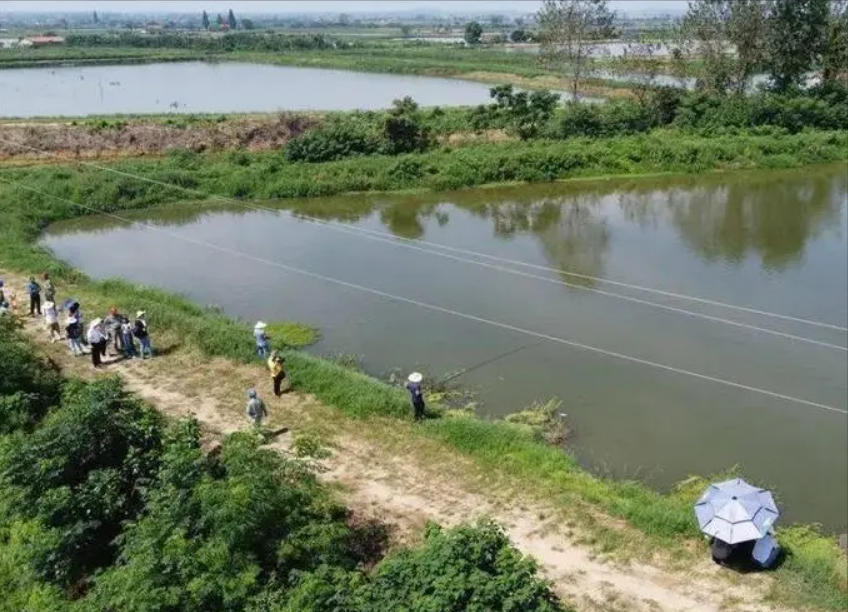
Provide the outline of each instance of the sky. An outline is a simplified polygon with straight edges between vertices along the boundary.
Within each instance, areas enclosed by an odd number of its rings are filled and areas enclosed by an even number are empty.
[[[449,13],[462,13],[535,12],[542,2],[536,0],[329,0],[134,0],[1,0],[0,12],[67,12],[71,11],[128,12],[151,12],[155,13],[206,11],[219,12],[232,8],[235,13],[340,13],[375,12],[417,9],[434,9]],[[609,3],[615,11],[629,13],[654,13],[677,12],[685,10],[686,0],[613,0]]]

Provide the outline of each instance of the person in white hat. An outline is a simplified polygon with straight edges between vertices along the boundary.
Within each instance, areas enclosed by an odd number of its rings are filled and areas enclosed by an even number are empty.
[[[268,352],[270,348],[270,339],[266,333],[267,324],[259,320],[254,327],[254,333],[257,349],[257,353],[260,358],[264,359],[268,356]]]
[[[50,336],[51,342],[54,342],[62,337],[59,325],[59,315],[55,304],[51,301],[47,301],[43,304],[42,308],[45,319],[45,324]]]
[[[409,375],[406,387],[409,392],[410,392],[414,411],[414,417],[416,421],[422,421],[425,415],[425,403],[421,383],[423,380],[423,375],[417,372],[414,372]]]
[[[146,320],[146,312],[140,309],[136,314],[136,318],[133,325],[133,335],[139,340],[140,346],[140,355],[142,359],[146,359],[148,355],[151,357],[153,356],[153,349]]]
[[[91,348],[92,368],[97,369],[102,366],[102,357],[105,357],[108,338],[100,318],[95,318],[90,324],[87,334],[87,338]]]

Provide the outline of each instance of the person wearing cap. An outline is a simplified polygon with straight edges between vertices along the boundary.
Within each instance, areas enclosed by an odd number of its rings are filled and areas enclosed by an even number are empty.
[[[30,299],[30,316],[40,315],[42,314],[41,305],[41,286],[35,281],[35,277],[31,276],[26,286],[26,289]]]
[[[153,356],[153,351],[146,319],[146,312],[140,309],[136,314],[136,318],[133,325],[133,335],[139,340],[140,346],[140,354],[142,359],[147,359],[146,355]]]
[[[264,418],[267,417],[267,409],[264,402],[259,397],[254,389],[250,389],[248,392],[248,400],[246,408],[246,415],[252,419],[255,427],[260,427]]]
[[[137,355],[133,333],[133,325],[129,320],[125,318],[124,322],[121,324],[120,331],[122,338],[122,343],[121,341],[124,357],[127,359],[131,359],[137,356]]]
[[[260,358],[265,359],[268,354],[270,346],[270,339],[265,332],[267,324],[261,321],[256,323],[254,330],[254,334],[257,348],[257,353]]]
[[[117,311],[117,307],[110,307],[109,313],[103,322],[104,326],[113,342],[114,355],[120,355],[123,350],[123,336],[121,330],[124,323],[128,321],[127,317]]]
[[[414,372],[409,375],[406,387],[410,393],[414,412],[414,417],[417,422],[423,419],[425,415],[425,403],[423,395],[423,391],[421,385],[423,378],[422,373]]]
[[[44,286],[43,284],[44,294],[45,300],[51,302],[55,303],[56,291],[55,286],[50,278],[50,274],[46,272],[43,274]]]
[[[285,369],[285,359],[275,350],[273,349],[267,362],[269,370],[272,376],[274,393],[279,398],[282,394],[282,390],[281,385],[286,376]]]
[[[88,330],[87,335],[91,350],[92,367],[96,369],[101,367],[102,363],[102,357],[106,356],[107,336],[103,326],[102,318],[95,318],[91,323]]]
[[[51,342],[55,342],[57,339],[61,339],[61,333],[59,325],[59,316],[55,304],[51,301],[46,301],[43,305],[43,309],[45,320],[45,324],[50,336]]]

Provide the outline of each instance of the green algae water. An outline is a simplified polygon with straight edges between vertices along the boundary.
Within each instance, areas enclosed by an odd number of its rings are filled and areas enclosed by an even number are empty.
[[[509,187],[436,194],[351,196],[260,204],[274,211],[193,204],[125,215],[187,237],[372,289],[538,333],[840,409],[848,409],[848,237],[848,170],[839,165],[788,171]],[[537,400],[559,397],[574,429],[573,450],[584,465],[602,474],[640,479],[662,489],[692,474],[711,474],[738,464],[748,479],[777,488],[786,521],[820,522],[831,531],[844,532],[848,523],[848,416],[634,363],[374,295],[174,239],[138,226],[96,217],[55,225],[43,240],[58,256],[97,278],[118,277],[182,293],[200,303],[219,305],[230,315],[263,320],[299,320],[322,329],[322,339],[313,352],[359,354],[367,371],[380,376],[392,368],[421,369],[436,377],[509,354],[458,379],[478,393],[481,415],[504,415]],[[747,307],[745,311],[674,297],[669,293]],[[298,218],[305,215],[344,225],[340,232]],[[631,287],[598,281],[607,278]],[[636,286],[668,293],[643,292]],[[655,303],[636,303],[621,296]]]

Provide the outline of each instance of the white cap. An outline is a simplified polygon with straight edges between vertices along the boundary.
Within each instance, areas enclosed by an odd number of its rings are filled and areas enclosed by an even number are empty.
[[[55,304],[53,302],[47,301],[43,304],[43,308],[49,310],[55,308]]]
[[[255,328],[256,329],[263,329],[267,327],[267,324],[264,322],[260,321],[256,323]]]
[[[420,383],[423,379],[423,375],[418,372],[414,372],[409,375],[408,380],[409,382],[414,383]]]
[[[102,323],[102,319],[100,318],[96,318],[91,321],[90,326],[93,327],[101,324]]]
[[[139,310],[136,314],[136,318],[140,318],[146,314],[147,313],[143,310]]]

